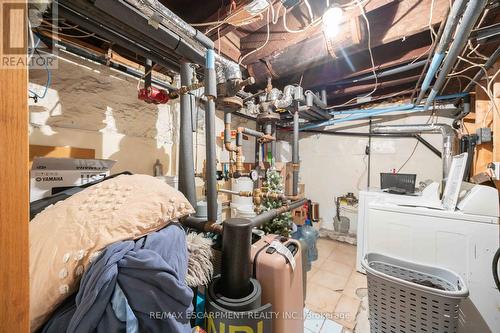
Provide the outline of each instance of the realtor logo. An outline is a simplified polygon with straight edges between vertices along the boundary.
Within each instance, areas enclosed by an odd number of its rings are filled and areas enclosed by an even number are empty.
[[[7,0],[0,3],[0,27],[1,31],[0,54],[0,68],[18,68],[23,67],[52,69],[57,67],[57,59],[50,36],[56,36],[57,32],[57,12],[57,6],[49,0],[31,0],[27,1],[15,0]]]

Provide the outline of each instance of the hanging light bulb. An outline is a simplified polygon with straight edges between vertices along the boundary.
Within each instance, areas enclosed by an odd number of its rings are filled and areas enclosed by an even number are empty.
[[[332,38],[336,36],[339,32],[340,28],[340,24],[343,16],[343,11],[340,7],[336,6],[332,6],[327,9],[324,13],[322,19],[323,25],[323,29],[325,34],[328,38]]]

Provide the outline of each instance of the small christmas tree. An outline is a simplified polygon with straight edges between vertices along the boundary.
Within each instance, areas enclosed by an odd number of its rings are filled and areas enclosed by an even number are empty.
[[[292,224],[292,217],[290,212],[287,212],[280,215],[275,218],[269,222],[263,225],[261,228],[266,234],[275,234],[287,237],[289,237],[291,232]],[[273,193],[284,194],[284,187],[283,180],[279,172],[273,169],[267,172],[266,179],[264,185],[267,189],[269,193]],[[284,203],[280,200],[264,199],[262,203],[263,211],[267,211],[273,209],[282,207]]]

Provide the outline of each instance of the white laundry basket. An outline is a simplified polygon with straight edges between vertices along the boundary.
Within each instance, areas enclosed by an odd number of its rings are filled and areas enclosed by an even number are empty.
[[[361,264],[367,272],[369,306],[369,320],[372,333],[457,333],[459,309],[459,303],[468,296],[469,292],[462,278],[454,272],[441,268],[417,264],[374,253],[368,253]]]

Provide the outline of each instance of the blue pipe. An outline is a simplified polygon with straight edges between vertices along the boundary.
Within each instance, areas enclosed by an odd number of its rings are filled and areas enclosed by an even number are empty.
[[[333,119],[319,123],[313,124],[308,125],[301,128],[300,130],[305,130],[332,125],[343,122],[362,119],[372,117],[370,116],[385,114],[385,113],[401,111],[417,112],[422,110],[422,106],[416,106],[413,104],[405,104],[403,105],[390,107],[388,108],[383,108],[367,110],[363,110],[366,112],[361,112],[339,119]],[[354,111],[360,111],[359,109]]]
[[[425,93],[429,88],[432,81],[441,64],[443,59],[444,59],[445,55],[444,53],[436,53],[434,55],[424,80],[422,84],[421,91],[421,92]]]

